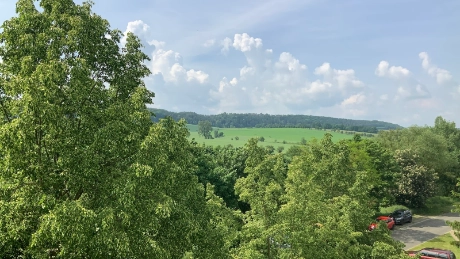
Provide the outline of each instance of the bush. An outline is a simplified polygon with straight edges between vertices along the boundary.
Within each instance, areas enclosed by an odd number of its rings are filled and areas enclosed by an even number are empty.
[[[440,196],[435,196],[427,199],[426,203],[425,201],[425,206],[415,211],[419,214],[432,215],[436,215],[450,212],[452,208],[452,206],[457,203],[456,202],[452,197]]]
[[[386,207],[381,207],[380,210],[379,215],[385,215],[387,216],[394,211],[400,209],[410,209],[405,206],[401,205],[394,205]]]

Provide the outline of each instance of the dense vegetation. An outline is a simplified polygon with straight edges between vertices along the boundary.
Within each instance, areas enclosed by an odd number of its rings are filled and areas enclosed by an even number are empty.
[[[175,120],[185,119],[188,123],[197,125],[201,121],[209,121],[214,127],[227,128],[244,128],[248,127],[265,128],[304,128],[327,129],[372,133],[376,133],[380,130],[396,129],[403,128],[396,124],[374,120],[373,121],[363,120],[342,119],[329,117],[305,115],[281,115],[259,114],[247,114],[225,113],[214,115],[203,115],[192,112],[172,112],[161,109],[149,109],[156,115],[151,119],[157,123],[160,119],[170,116]]]
[[[120,47],[121,31],[110,29],[108,21],[91,12],[91,4],[76,5],[70,0],[41,0],[43,11],[38,11],[31,0],[19,0],[17,7],[18,16],[3,23],[0,35],[0,139],[0,258],[294,258],[360,258],[387,259],[406,258],[402,244],[392,239],[383,222],[375,231],[368,231],[367,227],[380,207],[396,204],[423,208],[434,195],[446,195],[455,190],[459,169],[460,135],[454,124],[437,117],[435,127],[415,127],[381,133],[375,140],[363,139],[357,134],[353,139],[333,142],[328,132],[321,140],[310,141],[281,153],[259,146],[257,139],[251,139],[242,147],[225,146],[212,147],[190,142],[185,121],[166,118],[154,123],[146,106],[154,96],[144,85],[142,79],[151,73],[143,62],[149,58],[142,53],[139,38],[128,32],[126,46]]]

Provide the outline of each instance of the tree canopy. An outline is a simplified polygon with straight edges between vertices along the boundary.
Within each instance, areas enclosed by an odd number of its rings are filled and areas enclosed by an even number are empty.
[[[151,74],[145,63],[149,58],[143,53],[141,41],[133,34],[110,28],[109,22],[93,12],[91,1],[79,5],[70,0],[41,0],[39,10],[33,0],[18,0],[16,16],[4,22],[0,34],[0,186],[0,258],[7,258],[236,258],[356,258],[389,259],[408,258],[403,249],[403,244],[393,239],[383,222],[373,232],[367,229],[382,207],[398,204],[423,209],[435,195],[447,195],[456,190],[459,176],[460,132],[454,124],[438,116],[433,127],[419,127],[381,132],[375,141],[358,137],[334,143],[328,133],[320,140],[302,140],[302,145],[294,146],[285,152],[280,148],[258,146],[263,137],[250,139],[243,148],[228,146],[208,147],[188,140],[189,133],[185,120],[167,117],[152,121],[148,105],[153,103],[154,93],[145,87],[143,79]],[[201,120],[201,132],[204,137],[211,137],[212,128],[211,121]],[[261,117],[286,125],[285,117]],[[231,117],[230,124],[238,120],[229,115],[218,117],[223,126],[225,119]],[[126,36],[126,44],[119,43]]]

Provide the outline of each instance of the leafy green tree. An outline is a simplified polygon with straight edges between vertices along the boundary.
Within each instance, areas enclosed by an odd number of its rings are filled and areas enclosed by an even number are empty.
[[[153,95],[143,84],[142,78],[151,73],[143,62],[149,58],[141,51],[142,44],[132,33],[128,33],[125,46],[118,46],[123,33],[109,28],[109,23],[91,11],[91,2],[78,5],[69,0],[40,0],[41,11],[37,10],[32,0],[20,0],[17,4],[18,16],[4,22],[0,34],[0,92],[2,121],[0,125],[0,250],[0,258],[181,258],[186,252],[198,258],[226,258],[225,243],[221,233],[211,219],[214,211],[206,203],[204,190],[194,175],[195,164],[187,139],[188,133],[184,122],[176,123],[170,118],[153,126],[146,105],[152,102]]]
[[[359,135],[355,135],[357,138],[346,142],[350,150],[350,160],[355,170],[367,172],[370,181],[372,182],[373,186],[369,193],[373,200],[374,207],[377,209],[381,206],[388,206],[395,203],[394,193],[397,188],[397,184],[399,175],[399,168],[394,158],[392,153],[388,151],[375,141],[367,139],[361,139]]]
[[[231,209],[226,206],[222,198],[218,197],[214,192],[214,187],[208,183],[206,189],[207,190],[206,195],[207,205],[210,210],[212,214],[212,218],[213,226],[217,229],[217,233],[222,234],[224,242],[222,250],[232,252],[237,248],[239,240],[239,232],[243,223],[242,220],[242,215],[240,211]]]
[[[241,233],[241,242],[239,247],[235,253],[235,258],[276,258],[277,250],[276,244],[273,241],[276,235],[273,231],[277,221],[276,215],[281,205],[281,197],[284,193],[284,183],[286,175],[287,167],[282,155],[268,155],[265,148],[257,146],[257,139],[250,139],[245,148],[248,154],[245,171],[248,176],[238,179],[235,185],[235,190],[241,200],[250,204],[251,210],[246,212],[244,216],[245,223],[242,228]]]
[[[375,212],[370,205],[372,201],[368,194],[372,187],[368,172],[356,171],[350,160],[350,152],[346,142],[333,143],[331,134],[327,133],[321,141],[312,141],[306,150],[299,155],[294,157],[290,165],[285,186],[286,192],[284,199],[286,203],[280,208],[278,230],[285,236],[290,247],[281,251],[283,258],[384,258],[401,255],[403,245],[391,238],[386,228],[379,228],[371,232],[366,230]],[[386,251],[382,257],[374,256],[380,250]]]
[[[307,143],[307,141],[303,136],[300,142],[301,145],[306,145]]]
[[[199,121],[198,126],[198,134],[204,137],[206,138],[204,139],[211,139],[212,137],[211,133],[212,129],[212,125],[211,124],[209,121]]]
[[[274,146],[270,145],[264,147],[266,148],[268,154],[273,154],[275,150]]]
[[[398,189],[396,193],[396,201],[400,204],[415,208],[419,208],[424,206],[427,199],[434,196],[436,191],[436,185],[437,175],[434,170],[426,167],[419,162],[420,157],[416,153],[409,149],[397,150],[395,154],[395,158],[400,167],[400,177],[398,180]]]
[[[424,166],[429,170],[433,169],[438,174],[437,187],[437,195],[449,195],[451,191],[455,189],[456,182],[456,178],[460,176],[458,151],[454,151],[454,146],[448,142],[452,142],[456,138],[448,139],[443,132],[453,132],[450,126],[446,126],[449,130],[441,130],[445,126],[441,126],[443,120],[437,118],[438,128],[426,127],[410,127],[406,129],[399,130],[385,131],[380,132],[377,139],[384,147],[392,151],[410,149],[419,157],[418,163]]]
[[[278,153],[282,153],[284,149],[284,146],[278,146],[277,149]]]
[[[265,138],[262,136],[260,137],[259,138],[258,140],[261,142],[264,142]]]
[[[98,238],[89,238],[97,228],[95,224],[111,214],[109,208],[113,202],[110,193],[134,160],[135,155],[151,124],[150,115],[144,104],[150,103],[153,94],[146,89],[142,81],[150,72],[143,62],[149,58],[139,50],[142,46],[134,34],[128,33],[126,46],[122,49],[118,46],[121,35],[120,31],[110,29],[107,21],[91,12],[91,4],[75,5],[72,1],[60,0],[39,2],[44,11],[39,12],[32,1],[20,0],[17,4],[17,16],[3,23],[0,35],[0,56],[3,61],[0,65],[1,112],[3,116],[0,132],[0,150],[2,159],[0,166],[0,213],[3,218],[0,222],[0,257],[32,256],[37,257],[57,254],[68,258],[85,256],[90,253],[97,258],[102,252],[114,252],[118,249],[109,245],[114,239],[100,240],[97,246],[90,244]],[[56,236],[67,236],[59,240],[40,239],[44,233]],[[47,220],[55,220],[55,225],[49,225]],[[99,232],[107,234],[108,229]],[[80,231],[73,231],[80,227]]]

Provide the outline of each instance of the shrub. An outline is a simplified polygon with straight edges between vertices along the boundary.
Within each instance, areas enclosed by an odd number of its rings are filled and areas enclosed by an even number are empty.
[[[380,214],[383,215],[388,215],[394,211],[400,209],[410,209],[405,206],[401,205],[394,205],[386,207],[381,207],[380,210]]]

